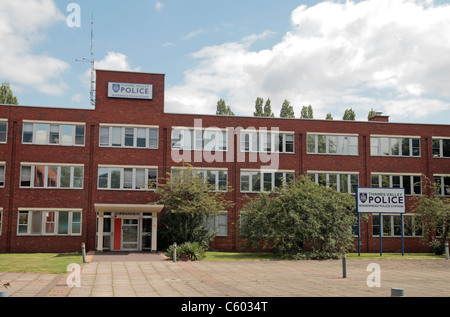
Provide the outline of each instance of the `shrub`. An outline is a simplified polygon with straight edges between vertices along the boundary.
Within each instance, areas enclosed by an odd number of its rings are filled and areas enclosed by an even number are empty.
[[[176,247],[176,260],[189,261],[194,261],[203,259],[204,255],[206,251],[198,242],[186,242]],[[165,254],[167,258],[173,259],[173,244],[167,248]]]

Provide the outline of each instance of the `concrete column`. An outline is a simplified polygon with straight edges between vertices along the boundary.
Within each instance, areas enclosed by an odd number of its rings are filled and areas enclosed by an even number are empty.
[[[103,251],[103,227],[104,229],[103,222],[104,224],[103,212],[99,212],[98,215],[98,220],[97,245],[97,251]]]
[[[157,250],[157,218],[158,213],[156,212],[152,212],[152,223],[151,242],[151,250],[152,252],[156,252]]]

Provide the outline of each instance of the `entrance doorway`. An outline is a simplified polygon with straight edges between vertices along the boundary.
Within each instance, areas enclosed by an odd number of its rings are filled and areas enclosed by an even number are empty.
[[[137,251],[139,248],[138,242],[139,240],[139,219],[128,219],[124,218],[126,219],[122,219],[121,238],[121,250],[126,251]]]

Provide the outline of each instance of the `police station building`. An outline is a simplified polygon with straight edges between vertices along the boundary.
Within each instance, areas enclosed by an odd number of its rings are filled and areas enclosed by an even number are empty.
[[[357,187],[405,188],[406,214],[402,216],[405,252],[429,252],[429,248],[419,242],[423,229],[411,209],[411,197],[424,194],[426,178],[435,182],[438,195],[450,197],[450,173],[450,125],[389,123],[389,117],[379,115],[366,122],[183,114],[164,113],[164,74],[157,74],[96,70],[96,109],[78,109],[0,105],[0,252],[78,252],[83,242],[87,250],[134,251],[157,251],[158,220],[165,207],[157,204],[155,189],[166,175],[182,167],[182,160],[190,163],[218,191],[225,191],[229,185],[233,190],[224,194],[235,206],[212,218],[209,224],[218,233],[210,248],[225,251],[239,251],[241,244],[238,231],[239,215],[247,196],[252,197],[261,192],[270,192],[284,181],[307,175],[320,185],[332,187],[341,192],[355,195]],[[399,214],[373,214],[361,226],[361,252],[378,252],[380,233],[383,238],[383,252],[399,252],[402,225]]]

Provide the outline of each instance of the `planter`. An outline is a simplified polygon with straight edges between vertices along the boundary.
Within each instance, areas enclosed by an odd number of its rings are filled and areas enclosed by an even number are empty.
[[[8,297],[8,291],[6,290],[0,290],[0,297]]]

